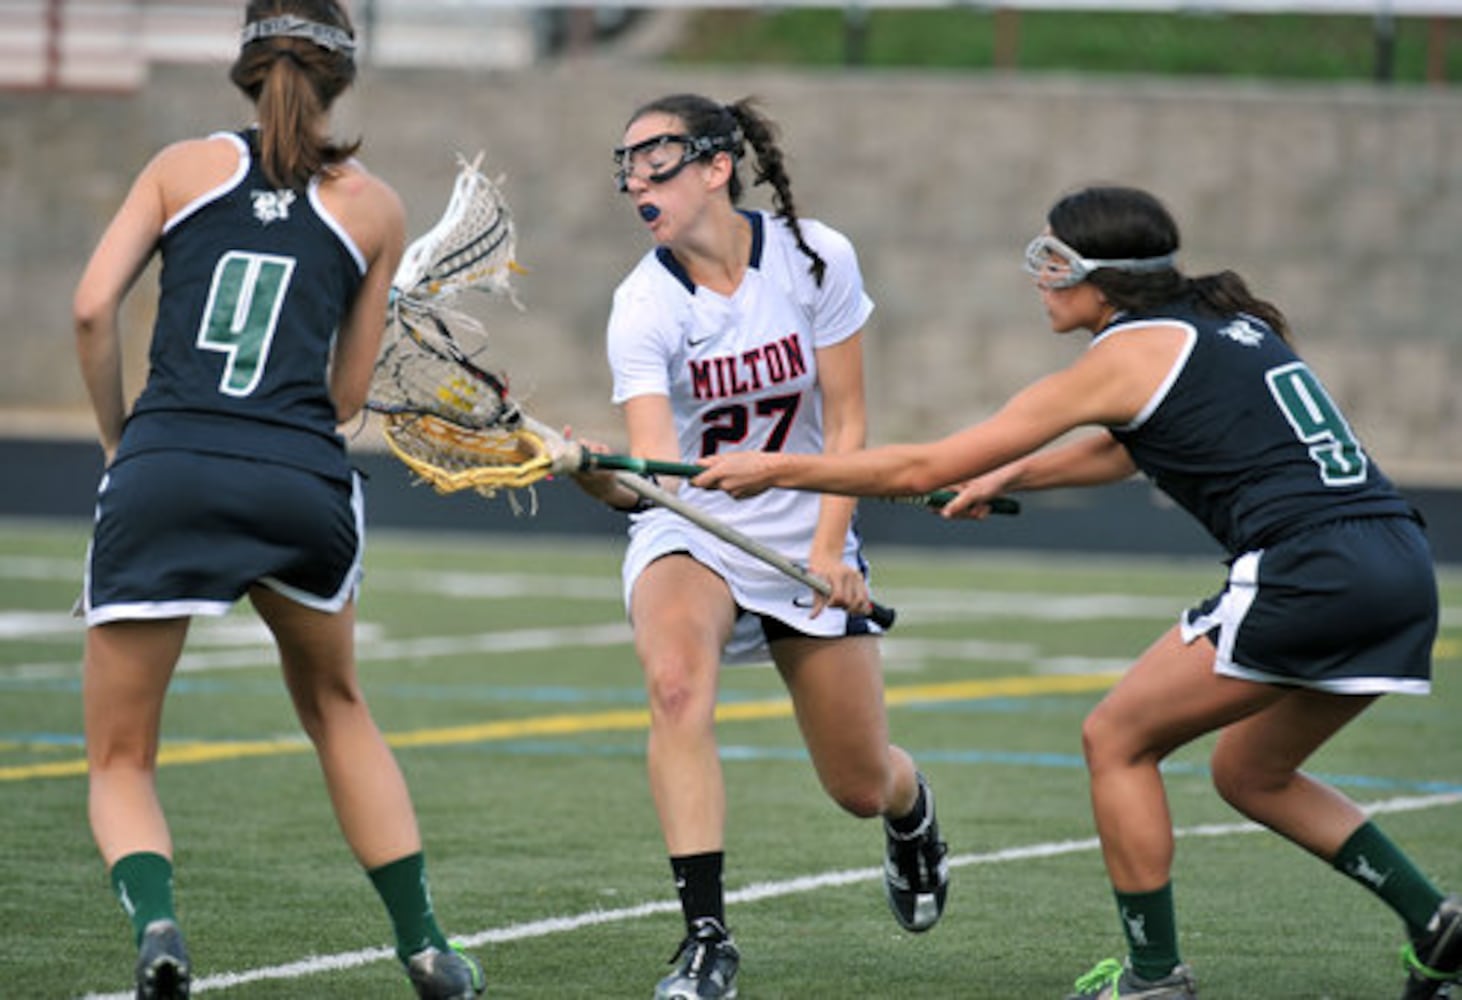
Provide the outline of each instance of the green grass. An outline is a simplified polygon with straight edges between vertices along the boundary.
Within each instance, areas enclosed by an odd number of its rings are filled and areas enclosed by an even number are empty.
[[[627,641],[570,645],[568,628],[620,625],[616,538],[571,544],[525,537],[430,537],[374,534],[362,607],[362,678],[384,730],[426,741],[398,751],[418,805],[439,912],[452,933],[479,940],[496,998],[645,997],[680,934],[675,913],[613,914],[673,896],[645,780],[642,729],[596,726],[605,713],[642,708],[638,669]],[[945,922],[926,936],[897,931],[874,878],[729,907],[744,954],[743,995],[755,998],[1060,996],[1076,974],[1119,947],[1119,931],[1092,835],[1078,745],[1079,722],[1101,691],[1042,692],[1052,665],[1100,670],[1133,657],[1188,602],[1218,585],[1215,564],[980,553],[873,551],[881,597],[900,609],[900,625],[886,645],[891,729],[936,782],[945,832],[960,862]],[[125,991],[133,958],[127,923],[109,891],[86,825],[77,681],[82,628],[66,615],[77,590],[86,526],[0,522],[0,778],[0,997],[65,998]],[[282,743],[273,753],[161,768],[160,783],[177,844],[179,907],[204,987],[235,998],[348,998],[409,996],[400,973],[384,960],[342,970],[235,981],[302,961],[386,946],[390,934],[376,898],[337,834],[312,756]],[[1399,925],[1361,890],[1270,834],[1231,832],[1182,840],[1175,874],[1186,953],[1211,996],[1368,998],[1396,993]],[[819,792],[790,719],[776,715],[721,724],[730,800],[728,889],[877,865],[879,828],[846,818]],[[1387,698],[1312,762],[1363,802],[1461,789],[1462,574],[1443,573],[1446,620],[1432,698]],[[168,704],[164,746],[295,739],[298,731],[267,648],[243,609],[221,622],[199,621]],[[1383,825],[1442,884],[1462,887],[1462,804],[1385,815]],[[1179,827],[1237,822],[1202,774],[1208,740],[1177,754],[1167,780]],[[770,670],[749,667],[724,674],[723,702],[775,703],[783,692]],[[1032,689],[1022,696],[907,697],[917,687],[1018,677]],[[1033,618],[1031,611],[1094,596],[1127,598],[1097,617]],[[561,640],[514,652],[482,651],[485,641],[539,629]],[[975,861],[994,852],[1071,841],[1077,846],[1053,857]],[[427,654],[402,642],[477,638],[477,651]],[[549,934],[536,921],[608,911],[603,922]],[[544,733],[537,719],[578,717],[580,732]],[[448,739],[446,729],[516,725],[517,735],[481,728],[477,738]]]
[[[837,10],[793,7],[765,11],[714,9],[698,11],[669,61],[683,63],[768,64],[827,67],[856,63],[870,67],[1110,74],[1142,74],[1300,81],[1373,80],[1377,73],[1376,20],[1364,16],[1277,14],[1272,15],[1031,11],[996,13],[986,9],[871,10],[860,23]],[[1439,72],[1446,81],[1462,80],[1462,28],[1452,21],[1400,18],[1394,22],[1393,80],[1415,84],[1429,79],[1432,46],[1440,44]]]

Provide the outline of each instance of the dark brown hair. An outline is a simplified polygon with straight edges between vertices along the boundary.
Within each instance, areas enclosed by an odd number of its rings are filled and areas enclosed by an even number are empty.
[[[1091,186],[1064,196],[1051,209],[1046,219],[1053,234],[1085,257],[1102,259],[1149,258],[1176,252],[1181,244],[1176,221],[1156,197],[1140,189],[1117,186]],[[1290,340],[1288,322],[1277,306],[1252,294],[1244,280],[1232,269],[1195,277],[1185,276],[1176,267],[1154,272],[1132,272],[1100,267],[1087,278],[1118,309],[1137,311],[1151,309],[1191,294],[1203,310],[1217,315],[1244,313],[1262,320],[1283,339]]]
[[[630,118],[630,124],[650,113],[666,114],[680,119],[688,136],[739,139],[732,146],[733,171],[728,190],[733,204],[739,204],[744,188],[736,166],[745,154],[744,143],[750,145],[757,159],[753,185],[770,184],[774,190],[773,207],[775,214],[788,221],[799,249],[810,261],[809,271],[820,286],[826,269],[826,262],[806,241],[800,225],[782,152],[777,142],[779,130],[775,123],[762,113],[758,101],[750,96],[726,106],[697,94],[673,94],[642,105]]]
[[[231,81],[255,103],[259,122],[261,166],[270,182],[282,188],[303,189],[312,177],[351,157],[362,143],[337,143],[321,132],[322,120],[340,94],[354,82],[356,67],[351,53],[332,50],[306,38],[275,36],[258,38],[244,44],[229,74]],[[276,17],[291,15],[355,35],[348,16],[338,0],[250,0],[246,7],[245,24]]]

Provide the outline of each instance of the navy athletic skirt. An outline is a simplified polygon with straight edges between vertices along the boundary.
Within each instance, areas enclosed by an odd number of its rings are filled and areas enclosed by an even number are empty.
[[[83,606],[89,626],[117,620],[166,618],[199,614],[222,615],[255,584],[264,585],[307,606],[329,612],[338,611],[355,596],[359,584],[364,543],[363,498],[357,476],[346,484],[296,467],[229,456],[161,449],[130,456],[108,468],[99,488],[93,537],[88,554]]]
[[[1207,635],[1217,648],[1215,671],[1232,677],[1354,694],[1398,692],[1423,694],[1429,692],[1433,649],[1439,625],[1438,595],[1434,566],[1424,531],[1416,521],[1402,516],[1343,519],[1306,529],[1266,548],[1246,553],[1233,561],[1225,590],[1183,614],[1181,625],[1185,642]]]

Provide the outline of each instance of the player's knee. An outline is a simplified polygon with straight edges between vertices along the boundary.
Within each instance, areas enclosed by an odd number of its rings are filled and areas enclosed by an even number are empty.
[[[853,816],[862,819],[869,819],[880,815],[886,810],[886,800],[881,789],[868,785],[828,790],[829,794],[837,805]]]
[[[1252,811],[1253,803],[1282,791],[1293,777],[1293,772],[1279,772],[1272,769],[1256,765],[1235,754],[1216,752],[1210,760],[1210,773],[1213,786],[1223,800],[1246,815]]]
[[[296,715],[307,736],[315,743],[328,736],[334,726],[350,721],[353,713],[369,713],[364,698],[358,686],[351,682],[337,682],[291,685],[290,689]]]
[[[695,722],[709,721],[712,717],[714,702],[714,690],[699,682],[693,671],[672,667],[646,671],[647,694],[653,718],[657,723],[679,725]]]
[[[1096,771],[1116,757],[1120,734],[1111,717],[1111,713],[1104,710],[1103,705],[1098,705],[1084,718],[1081,729],[1081,744],[1085,760],[1089,771]]]
[[[1094,774],[1102,771],[1155,763],[1161,759],[1165,752],[1135,721],[1103,702],[1095,707],[1082,722],[1081,742],[1088,771]]]
[[[132,741],[105,742],[92,740],[87,747],[88,769],[92,775],[104,774],[117,777],[150,777],[156,770],[157,745],[146,745]]]

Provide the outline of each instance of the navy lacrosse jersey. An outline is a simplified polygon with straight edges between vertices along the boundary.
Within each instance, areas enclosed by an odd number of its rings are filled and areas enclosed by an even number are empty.
[[[1351,517],[1414,516],[1413,511],[1365,450],[1318,379],[1283,339],[1258,318],[1246,315],[1215,316],[1198,310],[1195,302],[1177,303],[1150,312],[1121,314],[1097,339],[1151,325],[1175,325],[1188,330],[1188,345],[1161,388],[1131,423],[1111,430],[1154,484],[1200,521],[1230,555],[1263,548],[1304,527]]]
[[[225,183],[197,198],[165,223],[161,240],[160,302],[151,343],[149,377],[126,425],[117,458],[160,448],[176,448],[277,461],[341,479],[350,475],[328,388],[329,361],[335,334],[360,286],[367,265],[363,255],[318,199],[318,178],[302,191],[276,189],[267,181],[256,159],[257,132],[221,133],[240,147],[240,167]]]

